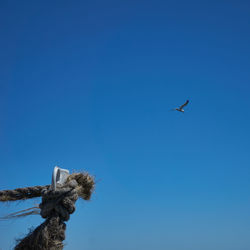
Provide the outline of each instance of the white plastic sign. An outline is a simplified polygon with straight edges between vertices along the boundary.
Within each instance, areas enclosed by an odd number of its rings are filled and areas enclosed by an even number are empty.
[[[64,184],[66,182],[67,178],[69,175],[69,170],[65,169],[62,169],[57,166],[56,165],[53,171],[52,179],[52,183],[51,185],[53,190],[56,190],[56,184]]]

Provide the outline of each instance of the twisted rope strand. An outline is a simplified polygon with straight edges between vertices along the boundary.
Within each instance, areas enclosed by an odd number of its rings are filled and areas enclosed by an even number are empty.
[[[22,210],[21,210],[17,212],[6,215],[7,216],[0,217],[0,220],[6,220],[14,218],[18,218],[23,217],[30,215],[35,215],[40,214],[40,210],[39,207],[35,206],[30,208]]]
[[[51,186],[49,185],[45,185],[47,186],[35,186],[31,187],[19,188],[12,190],[0,190],[0,201],[2,202],[11,201],[24,200],[41,196],[41,193],[43,189],[47,189]]]

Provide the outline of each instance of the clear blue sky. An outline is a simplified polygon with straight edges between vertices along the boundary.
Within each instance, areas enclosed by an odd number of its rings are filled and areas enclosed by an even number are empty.
[[[250,154],[250,104],[249,100],[250,86],[250,1],[127,1],[102,0],[80,1],[0,1],[0,165],[1,169],[0,189],[50,184],[53,167],[57,165],[70,170],[85,170],[96,176],[98,182],[91,202],[78,202],[76,211],[67,224],[66,250],[142,250],[250,250]],[[43,221],[38,215],[27,218],[0,223],[1,249],[11,249],[14,245],[14,239],[25,235],[30,227],[39,225]],[[38,200],[4,205],[0,203],[0,216],[39,203]],[[191,100],[185,114],[168,111],[187,99]]]

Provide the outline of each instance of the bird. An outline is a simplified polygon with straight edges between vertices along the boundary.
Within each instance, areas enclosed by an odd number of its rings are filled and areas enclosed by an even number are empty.
[[[184,109],[183,109],[189,102],[189,100],[186,101],[186,102],[179,107],[174,109],[175,110],[180,112],[184,112]]]

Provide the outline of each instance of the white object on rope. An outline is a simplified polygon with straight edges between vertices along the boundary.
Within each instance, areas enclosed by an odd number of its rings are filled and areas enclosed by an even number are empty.
[[[56,185],[59,184],[64,184],[66,182],[67,178],[70,174],[69,175],[69,170],[60,168],[57,166],[56,165],[53,171],[52,180],[51,186],[53,190],[56,190]]]

